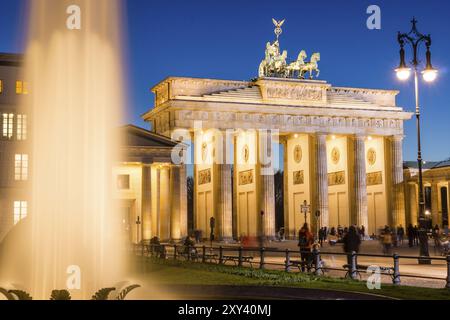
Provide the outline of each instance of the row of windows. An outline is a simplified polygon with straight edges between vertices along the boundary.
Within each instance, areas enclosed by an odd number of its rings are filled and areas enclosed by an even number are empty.
[[[28,84],[27,82],[18,80],[17,82],[16,80],[16,94],[20,95],[24,95],[28,94]],[[1,95],[4,91],[4,81],[2,80],[0,80],[0,93]]]
[[[27,115],[20,114],[16,115],[13,113],[2,113],[2,138],[4,139],[11,140],[14,136],[15,132],[16,139],[21,141],[27,139]]]

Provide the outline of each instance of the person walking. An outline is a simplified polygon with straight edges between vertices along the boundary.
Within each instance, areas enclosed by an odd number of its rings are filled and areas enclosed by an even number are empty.
[[[323,242],[325,237],[324,231],[325,232],[324,228],[320,228],[319,231],[319,242],[320,246],[323,246]]]
[[[403,227],[404,226],[400,225],[397,230],[397,235],[398,241],[400,245],[403,245],[403,241],[405,232]]]
[[[347,233],[345,235],[343,239],[344,248],[344,252],[347,253],[347,261],[348,265],[352,265],[352,253],[354,252],[358,253],[360,248],[361,240],[360,236],[357,232],[355,226],[350,226]]]
[[[305,268],[306,266],[308,272],[310,271],[311,267],[312,260],[312,256],[311,249],[314,242],[314,237],[312,233],[310,231],[307,223],[305,223],[299,232],[299,240],[298,245],[300,249],[300,253],[302,266],[302,272],[305,272]]]
[[[408,243],[408,245],[411,249],[414,245],[414,228],[412,224],[409,224],[408,228],[407,229]]]
[[[388,254],[390,254],[391,246],[393,241],[392,240],[392,235],[390,230],[388,226],[386,226],[383,233],[382,237],[383,249],[383,253],[387,255]]]
[[[413,231],[414,237],[414,245],[417,246],[419,245],[419,230],[416,224],[414,227],[414,233]]]

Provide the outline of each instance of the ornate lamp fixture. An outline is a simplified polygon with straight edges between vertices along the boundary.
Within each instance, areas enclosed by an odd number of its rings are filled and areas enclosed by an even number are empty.
[[[416,122],[417,124],[418,158],[418,164],[419,204],[419,230],[420,252],[421,259],[419,259],[419,264],[429,264],[432,262],[426,257],[429,257],[428,237],[426,227],[426,218],[425,203],[423,185],[423,177],[422,168],[424,163],[422,158],[421,145],[420,117],[419,92],[418,70],[420,63],[418,56],[418,49],[420,44],[424,43],[427,49],[426,56],[427,61],[425,69],[421,72],[425,82],[433,82],[437,77],[438,71],[433,68],[431,61],[431,53],[430,49],[432,41],[430,35],[425,35],[419,32],[417,28],[417,21],[414,17],[412,21],[412,30],[408,33],[398,33],[398,40],[400,47],[400,63],[399,68],[395,69],[397,76],[400,80],[407,80],[411,74],[411,68],[405,63],[405,52],[404,47],[406,43],[410,44],[413,51],[413,59],[411,62],[413,68],[415,81]]]

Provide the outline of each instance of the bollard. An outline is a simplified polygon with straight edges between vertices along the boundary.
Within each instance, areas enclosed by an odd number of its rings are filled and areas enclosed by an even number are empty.
[[[290,250],[288,249],[286,249],[285,254],[286,254],[285,263],[285,270],[286,272],[290,272]]]
[[[265,248],[263,247],[261,248],[260,249],[260,269],[264,269],[265,268],[264,264],[265,266]]]
[[[314,248],[313,253],[314,257],[315,269],[315,275],[317,276],[321,275],[322,270],[321,266],[320,251],[316,248]]]
[[[189,245],[187,248],[187,260],[190,261],[191,259],[191,248],[193,248]]]
[[[219,264],[223,264],[223,248],[221,245],[219,248]]]
[[[175,261],[177,260],[177,246],[175,243],[174,248],[174,252],[173,256]]]
[[[393,284],[398,285],[401,283],[400,277],[399,264],[399,256],[396,252],[393,256],[394,262],[394,269],[393,280]]]
[[[239,255],[238,260],[238,266],[241,267],[242,267],[243,261],[242,263],[242,259],[243,251],[242,253],[243,248],[241,247],[239,247],[238,251]]]
[[[356,252],[353,251],[351,254],[351,263],[350,276],[353,280],[357,279],[357,271],[356,256],[357,258]]]
[[[206,261],[206,247],[207,246],[203,245],[202,250],[202,263],[205,263]]]
[[[450,255],[447,255],[446,262],[447,260],[447,271],[446,288],[449,289],[450,289]]]

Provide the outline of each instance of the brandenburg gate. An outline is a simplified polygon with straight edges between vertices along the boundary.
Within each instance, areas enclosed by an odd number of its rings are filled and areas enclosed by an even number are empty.
[[[154,108],[143,116],[152,126],[154,132],[191,145],[193,156],[183,155],[183,163],[189,163],[189,158],[193,158],[194,170],[194,227],[208,237],[210,232],[210,218],[215,217],[217,238],[225,240],[242,236],[264,236],[270,238],[275,236],[275,203],[274,174],[280,154],[283,154],[284,182],[284,225],[287,237],[294,237],[305,221],[301,208],[305,200],[311,208],[306,220],[315,228],[324,226],[331,227],[355,225],[364,226],[369,235],[385,225],[396,226],[405,224],[402,145],[404,121],[413,116],[395,104],[398,91],[339,87],[318,79],[320,54],[313,54],[309,62],[305,62],[307,55],[305,51],[300,52],[296,61],[287,64],[287,52],[280,50],[279,39],[283,22],[275,21],[277,40],[266,45],[265,59],[260,64],[258,78],[251,81],[239,81],[175,77],[169,77],[151,89],[156,96]],[[314,216],[316,212],[320,213],[319,219]]]

